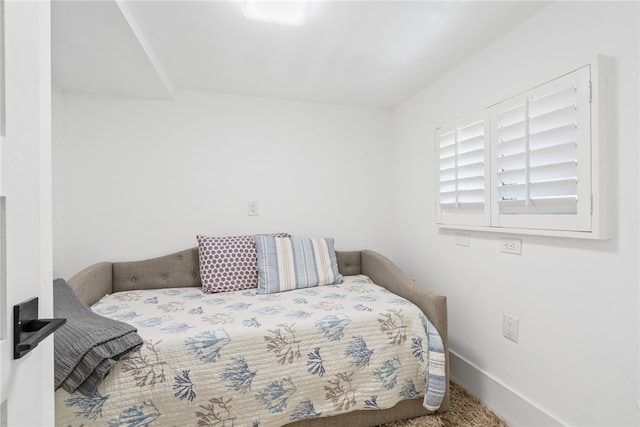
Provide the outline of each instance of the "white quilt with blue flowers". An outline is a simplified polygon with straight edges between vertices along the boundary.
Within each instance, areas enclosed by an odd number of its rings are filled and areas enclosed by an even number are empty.
[[[204,294],[200,288],[181,288],[130,291],[107,295],[92,307],[96,313],[135,325],[145,344],[118,362],[93,395],[70,394],[60,388],[56,393],[56,426],[181,426],[270,427],[310,418],[337,415],[347,411],[390,408],[400,401],[424,396],[424,407],[436,411],[442,400],[446,386],[444,349],[439,334],[417,306],[374,284],[365,276],[346,276],[342,284],[260,295],[254,289],[220,294]]]

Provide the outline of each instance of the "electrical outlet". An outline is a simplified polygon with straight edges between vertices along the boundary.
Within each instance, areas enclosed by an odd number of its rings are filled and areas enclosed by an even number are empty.
[[[522,241],[519,239],[511,239],[503,238],[500,242],[500,248],[501,252],[506,253],[521,255],[522,251]]]
[[[503,312],[503,336],[508,339],[516,343],[518,342],[518,335],[519,319],[513,316]]]
[[[248,204],[248,215],[251,216],[259,216],[258,201],[249,201]]]

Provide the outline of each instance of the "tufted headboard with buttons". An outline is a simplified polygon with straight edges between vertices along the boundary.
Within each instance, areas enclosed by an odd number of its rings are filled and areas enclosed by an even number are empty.
[[[103,262],[89,266],[69,279],[68,282],[74,291],[86,304],[91,305],[107,294],[123,291],[143,289],[154,289],[184,287],[201,287],[199,267],[198,248],[192,248],[172,254],[147,260],[131,262]],[[447,377],[449,372],[447,302],[446,298],[425,286],[419,284],[405,274],[398,266],[382,254],[369,250],[360,251],[336,251],[339,272],[345,276],[361,274],[367,275],[373,282],[414,303],[425,313],[441,335],[445,348]],[[399,409],[407,414],[415,412],[416,416],[425,412],[417,400],[411,409],[403,407]],[[311,419],[291,425],[308,427],[325,424],[315,424]],[[446,411],[449,406],[448,389],[445,398],[438,412]],[[380,418],[374,423],[367,422],[367,425],[383,424],[387,418]],[[401,419],[392,417],[387,420]],[[346,425],[350,423],[330,425]]]
[[[199,267],[198,248],[192,248],[169,255],[142,261],[126,262],[113,262],[113,292],[140,289],[156,289],[172,287],[197,287],[201,286]]]
[[[201,283],[199,267],[198,248],[195,247],[168,255],[141,261],[127,262],[104,262],[88,267],[69,279],[69,283],[83,301],[90,305],[96,302],[106,294],[128,290],[172,288],[179,287],[200,287]],[[336,253],[340,273],[344,275],[354,275],[361,274],[361,262],[360,251],[336,252]],[[86,284],[87,282],[92,283],[92,287],[82,286],[77,286],[81,283]]]
[[[193,248],[165,256],[143,261],[113,263],[113,292],[140,289],[156,289],[172,287],[197,287],[201,286],[199,267],[198,248]],[[360,274],[360,250],[351,252],[336,252],[340,274],[347,275],[353,275]]]

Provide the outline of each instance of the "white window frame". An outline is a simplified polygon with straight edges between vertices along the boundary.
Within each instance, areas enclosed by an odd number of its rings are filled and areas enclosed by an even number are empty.
[[[610,60],[599,54],[592,60],[534,88],[491,106],[477,114],[436,129],[435,159],[436,167],[436,190],[435,195],[436,225],[443,228],[499,232],[514,234],[527,234],[594,239],[606,239],[610,237],[607,210],[608,203],[607,178],[608,155],[604,145],[607,141],[607,69]],[[547,200],[537,201],[529,197],[529,187],[540,185],[529,180],[530,163],[526,163],[526,173],[527,201],[524,206],[520,201],[512,203],[522,207],[515,211],[500,208],[510,205],[511,201],[501,201],[510,189],[499,180],[501,169],[498,157],[498,143],[497,114],[515,105],[522,105],[527,99],[536,102],[540,94],[551,93],[567,86],[566,80],[576,78],[587,87],[576,88],[577,102],[589,101],[582,104],[587,107],[588,112],[581,108],[576,114],[577,155],[575,209],[563,199],[563,208],[556,213],[541,212],[538,207],[547,204],[556,205]],[[440,204],[441,185],[440,180],[440,137],[444,133],[477,119],[483,116],[491,129],[486,138],[485,155],[485,210],[471,215],[464,209],[454,209]],[[521,186],[525,184],[514,182],[508,185]],[[544,182],[543,186],[556,184]],[[570,186],[567,179],[565,185]]]
[[[436,175],[437,221],[445,224],[484,226],[490,225],[490,194],[487,190],[487,186],[490,172],[489,134],[490,130],[489,124],[490,116],[489,111],[485,111],[436,129]],[[483,179],[483,185],[482,194],[475,197],[475,202],[465,202],[464,198],[466,176],[459,176],[458,172],[470,167],[473,168],[471,179]],[[443,195],[451,192],[451,203],[441,203]],[[442,174],[453,169],[455,176],[449,176],[444,179]],[[465,129],[475,129],[471,137],[465,136]],[[464,146],[467,141],[471,141],[474,146],[468,149]],[[482,147],[481,154],[476,149],[478,140]],[[467,161],[470,150],[474,158]],[[476,131],[479,126],[481,135]],[[455,168],[450,168],[453,161]]]

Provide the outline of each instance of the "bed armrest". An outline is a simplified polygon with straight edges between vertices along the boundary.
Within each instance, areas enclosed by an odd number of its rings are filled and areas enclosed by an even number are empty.
[[[103,262],[89,266],[76,274],[67,281],[75,293],[86,305],[91,305],[100,300],[104,295],[113,293],[112,268],[112,263],[108,262]]]
[[[423,311],[438,331],[445,347],[446,371],[447,378],[449,378],[448,333],[447,306],[447,301],[446,297],[416,282],[405,274],[397,265],[383,255],[371,250],[362,250],[361,255],[361,271],[375,283],[402,297],[411,301]],[[447,411],[449,404],[449,389],[448,384],[444,400],[439,412]]]
[[[372,279],[373,282],[404,298],[408,299],[421,308],[442,336],[447,336],[447,302],[445,297],[426,287],[419,284],[409,277],[396,265],[382,254],[369,250],[362,250],[361,255],[362,273]]]

